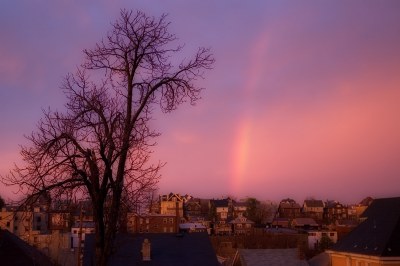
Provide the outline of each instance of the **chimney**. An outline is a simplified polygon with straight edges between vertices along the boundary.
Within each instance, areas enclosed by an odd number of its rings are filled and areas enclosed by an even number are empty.
[[[151,259],[151,244],[147,238],[143,240],[141,252],[142,254],[142,260],[145,261],[150,261]]]

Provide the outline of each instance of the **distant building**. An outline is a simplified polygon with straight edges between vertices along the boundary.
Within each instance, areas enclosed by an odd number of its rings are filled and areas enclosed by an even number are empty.
[[[163,214],[156,214],[138,215],[134,213],[128,213],[127,218],[127,232],[130,233],[177,233],[180,222],[178,219],[180,218],[175,215]]]
[[[327,251],[330,256],[332,266],[363,265],[400,265],[400,197],[395,198],[391,198],[375,199],[362,216],[363,221],[352,231],[346,236],[337,242],[331,249]]]
[[[243,216],[239,216],[229,222],[232,226],[233,234],[236,235],[249,235],[252,233],[254,225],[254,222],[250,220]]]
[[[338,240],[338,235],[336,231],[326,230],[310,230],[306,233],[308,233],[308,245],[309,249],[313,250],[318,249],[319,246],[323,237],[327,237],[333,242],[331,243],[336,243]]]
[[[73,223],[75,224],[71,227],[71,248],[78,248],[79,246],[79,241],[81,241],[81,247],[83,247],[85,242],[85,238],[87,234],[91,234],[95,233],[95,226],[94,222],[88,221],[90,222],[82,222],[82,223],[78,221],[78,222]]]
[[[328,201],[325,203],[324,214],[324,220],[328,223],[334,223],[338,220],[348,219],[348,207],[344,205],[337,201]]]
[[[323,218],[324,208],[324,204],[322,200],[317,200],[311,199],[313,200],[305,200],[303,204],[303,212],[305,215],[306,216],[314,219],[318,221],[321,221]]]
[[[292,199],[290,199],[289,198],[281,201],[278,208],[278,213],[280,218],[285,218],[292,219],[303,216],[302,215],[301,212],[301,207],[297,202]]]
[[[182,217],[184,216],[184,203],[187,199],[188,201],[188,196],[184,197],[179,194],[175,193],[171,193],[169,194],[160,196],[160,214],[168,215],[172,215]]]

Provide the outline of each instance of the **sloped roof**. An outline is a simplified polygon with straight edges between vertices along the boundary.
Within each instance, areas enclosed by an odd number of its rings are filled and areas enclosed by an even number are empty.
[[[363,222],[331,248],[332,251],[346,252],[366,255],[386,257],[400,256],[400,197],[395,198],[391,198],[375,199],[363,214],[362,216],[367,219]]]
[[[244,262],[242,265],[251,266],[262,266],[266,265],[271,266],[305,266],[309,264],[304,260],[300,260],[298,256],[298,249],[240,249],[239,252],[241,261]]]
[[[13,234],[5,230],[0,230],[0,261],[2,266],[21,265],[40,265],[47,266],[53,265],[49,258],[35,248],[29,245],[25,242]]]
[[[113,266],[137,265],[166,266],[185,266],[189,265],[196,266],[202,266],[206,265],[215,266],[219,265],[216,255],[206,232],[192,233],[180,235],[169,233],[145,234],[138,234],[134,235],[128,234],[118,234],[115,243],[115,252],[111,257],[108,265]],[[84,265],[93,265],[94,259],[94,235],[87,235],[85,239]],[[141,250],[143,241],[147,238],[151,244],[151,260],[146,262],[142,261]]]
[[[324,204],[322,200],[305,200],[304,203],[305,206],[309,207],[313,207],[313,208],[317,207],[322,208],[324,207]]]
[[[293,219],[292,225],[293,224],[299,226],[303,226],[307,225],[312,226],[318,226],[318,224],[314,219],[310,218],[297,218]]]

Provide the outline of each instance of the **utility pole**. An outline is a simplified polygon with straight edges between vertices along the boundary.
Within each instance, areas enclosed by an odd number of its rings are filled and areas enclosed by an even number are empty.
[[[81,266],[81,250],[82,234],[82,221],[83,217],[82,206],[82,202],[80,202],[80,228],[78,234],[78,245],[77,262],[76,266]]]

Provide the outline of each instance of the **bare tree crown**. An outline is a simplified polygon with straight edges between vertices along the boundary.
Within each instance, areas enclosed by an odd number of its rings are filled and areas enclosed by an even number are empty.
[[[49,109],[44,111],[44,117],[39,121],[37,130],[27,137],[32,145],[22,147],[21,154],[26,165],[17,168],[9,175],[2,178],[3,183],[20,186],[21,190],[32,197],[48,192],[55,196],[87,195],[91,200],[93,205],[96,225],[96,248],[102,249],[105,255],[109,254],[108,243],[115,235],[118,213],[123,198],[133,199],[138,203],[153,190],[159,179],[159,170],[162,164],[149,164],[151,148],[158,133],[149,127],[149,121],[152,117],[152,111],[158,106],[164,112],[170,112],[183,102],[188,101],[193,104],[199,99],[201,89],[195,85],[196,78],[202,78],[203,71],[213,68],[214,59],[208,48],[199,48],[193,58],[184,60],[178,64],[173,64],[183,47],[174,45],[177,39],[168,29],[167,15],[163,15],[159,18],[150,17],[141,12],[122,10],[119,19],[115,21],[106,37],[95,45],[93,49],[84,50],[85,60],[75,73],[67,75],[61,87],[67,98],[66,109],[62,112],[53,111]]]

